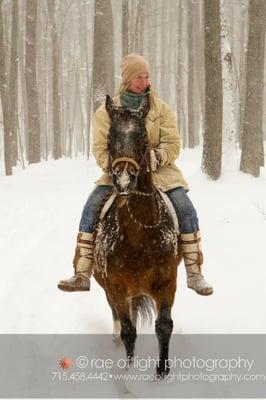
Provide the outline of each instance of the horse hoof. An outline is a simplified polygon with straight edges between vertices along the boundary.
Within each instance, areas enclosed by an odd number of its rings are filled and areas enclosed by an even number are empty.
[[[156,379],[160,380],[164,379],[164,377],[168,375],[170,371],[170,367],[168,365],[164,366],[166,365],[157,365],[156,370]]]

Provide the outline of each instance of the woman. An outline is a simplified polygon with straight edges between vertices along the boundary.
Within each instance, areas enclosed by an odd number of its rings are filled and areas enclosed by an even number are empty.
[[[114,99],[116,105],[122,105],[135,109],[140,106],[145,96],[150,95],[151,108],[146,119],[146,127],[150,141],[153,147],[151,156],[152,161],[153,179],[156,186],[166,193],[175,208],[179,223],[180,235],[179,240],[181,244],[187,275],[187,286],[201,295],[209,295],[213,293],[213,289],[201,274],[201,267],[203,260],[200,244],[200,236],[198,220],[196,211],[187,194],[188,186],[181,173],[175,165],[174,160],[178,157],[180,149],[180,138],[178,133],[174,114],[170,107],[155,95],[150,86],[150,68],[148,62],[140,55],[132,53],[123,58],[120,65],[122,77],[119,93]],[[85,291],[90,290],[90,279],[93,269],[93,238],[99,210],[105,198],[112,190],[112,181],[108,171],[108,161],[107,138],[109,130],[109,118],[103,104],[95,113],[93,132],[93,153],[98,164],[104,172],[103,176],[96,182],[97,186],[90,195],[84,207],[79,227],[79,233],[77,239],[77,245],[74,260],[75,275],[69,279],[60,281],[58,285],[59,289],[66,291]]]

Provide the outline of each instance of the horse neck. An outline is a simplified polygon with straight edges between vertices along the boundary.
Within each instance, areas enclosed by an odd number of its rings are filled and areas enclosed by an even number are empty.
[[[155,227],[160,221],[160,207],[156,193],[155,187],[152,180],[152,176],[151,172],[147,171],[139,174],[137,186],[134,194],[129,200],[127,205],[129,214],[131,215],[131,219],[134,220],[134,227],[136,227],[136,223],[139,227],[146,228]]]
[[[139,192],[146,193],[148,194],[154,192],[154,186],[152,181],[152,177],[150,172],[146,172],[148,173],[141,173],[138,178],[138,181],[136,189]]]
[[[152,178],[152,175],[148,166],[150,165],[150,160],[148,156],[143,164],[142,168],[138,177],[138,180],[136,188],[137,191],[145,193],[151,193],[155,191],[155,189]]]

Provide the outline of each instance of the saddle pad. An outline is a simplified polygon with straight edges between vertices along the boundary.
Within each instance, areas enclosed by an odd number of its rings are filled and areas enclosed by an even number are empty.
[[[157,188],[158,191],[160,195],[167,207],[172,217],[174,224],[176,230],[178,235],[180,234],[179,230],[179,226],[177,216],[174,208],[172,203],[167,195],[159,189]]]

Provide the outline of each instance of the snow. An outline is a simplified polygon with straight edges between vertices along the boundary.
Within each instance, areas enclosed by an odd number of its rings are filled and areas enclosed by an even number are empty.
[[[127,186],[128,186],[130,182],[130,178],[128,173],[125,169],[120,176],[119,176],[117,180],[120,187],[125,190],[126,193]]]
[[[0,176],[1,197],[0,202],[0,262],[2,267],[0,299],[1,333],[112,333],[112,317],[103,291],[93,279],[91,293],[65,293],[57,290],[57,283],[60,279],[68,277],[72,274],[72,261],[81,209],[101,172],[92,158],[88,161],[81,158],[76,160],[63,159],[59,161],[51,161],[29,166],[26,170],[19,170],[11,177]],[[264,254],[266,231],[266,171],[262,169],[261,178],[256,178],[224,168],[221,179],[214,182],[207,179],[200,170],[201,149],[192,150],[184,150],[177,163],[187,179],[191,189],[189,194],[198,212],[201,227],[204,258],[204,276],[214,285],[215,293],[210,297],[201,297],[186,287],[184,265],[179,266],[178,288],[173,310],[174,332],[183,333],[266,333],[266,323],[264,316],[266,280],[265,258]],[[140,332],[154,332],[154,327],[144,326]],[[236,165],[241,154],[235,153]]]
[[[0,176],[0,263],[2,267],[0,297],[1,333],[113,333],[111,313],[103,291],[93,279],[91,292],[67,293],[57,290],[57,281],[72,274],[72,261],[81,209],[101,172],[92,158],[88,161],[81,158],[73,160],[65,159],[32,165],[25,170],[18,170],[10,177]],[[172,314],[174,322],[174,333],[265,333],[266,325],[264,314],[266,275],[264,255],[266,227],[266,170],[262,169],[261,178],[255,178],[225,167],[221,179],[214,182],[207,179],[200,170],[201,153],[199,149],[183,151],[178,163],[191,187],[190,196],[199,213],[205,262],[204,275],[213,284],[215,291],[214,296],[202,297],[187,288],[183,263],[179,266],[178,287]],[[125,390],[137,397],[136,386],[123,382],[111,389],[119,398]],[[154,333],[154,325],[138,328],[141,333]],[[235,153],[235,167],[239,162],[240,154]],[[150,383],[151,393],[156,393],[157,387]]]

